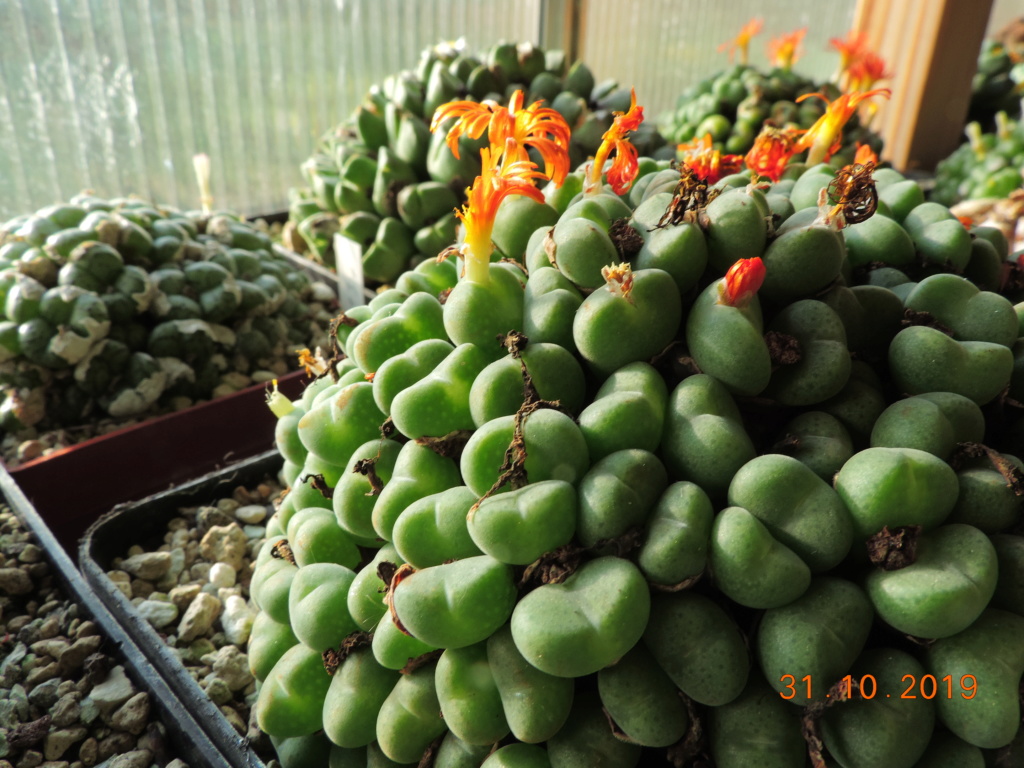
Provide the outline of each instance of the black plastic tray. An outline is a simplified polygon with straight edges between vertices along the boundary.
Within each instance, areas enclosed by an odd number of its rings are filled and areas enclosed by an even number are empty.
[[[177,487],[134,502],[118,505],[98,519],[86,532],[79,545],[79,565],[85,581],[123,631],[139,649],[174,694],[183,701],[232,768],[260,768],[263,763],[244,738],[240,737],[155,631],[105,574],[115,557],[122,556],[133,543],[162,542],[167,522],[178,515],[181,507],[198,505],[229,493],[239,485],[252,485],[276,474],[282,465],[280,454],[274,449],[240,462],[229,468],[207,474]]]
[[[179,697],[168,685],[131,636],[88,586],[68,555],[8,472],[0,465],[0,493],[16,515],[35,538],[36,545],[43,549],[67,598],[77,603],[84,615],[93,621],[107,641],[104,651],[119,659],[136,688],[147,692],[168,732],[168,736],[179,757],[187,762],[191,768],[224,768],[231,765],[209,736],[199,725],[193,714],[197,712],[189,699]]]

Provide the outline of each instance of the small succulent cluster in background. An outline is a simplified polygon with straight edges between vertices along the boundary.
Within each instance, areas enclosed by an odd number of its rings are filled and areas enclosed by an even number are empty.
[[[609,79],[598,82],[582,61],[569,66],[560,50],[545,51],[531,44],[500,43],[481,55],[470,54],[461,44],[430,47],[422,52],[418,67],[390,76],[372,88],[350,118],[323,136],[314,154],[302,165],[307,187],[292,189],[285,243],[327,265],[334,265],[333,237],[338,232],[362,246],[364,275],[373,283],[390,283],[415,263],[433,257],[456,240],[455,208],[465,201],[465,191],[481,170],[479,150],[487,144],[487,135],[459,139],[457,156],[446,143],[444,130],[431,133],[432,117],[437,106],[456,99],[506,103],[516,90],[523,91],[527,105],[537,101],[561,114],[573,130],[569,154],[570,166],[575,168],[595,153],[616,112],[625,112],[631,106],[630,90]],[[634,140],[643,155],[671,152],[654,128],[644,125]]]
[[[831,81],[817,82],[794,71],[793,64],[798,58],[806,27],[771,41],[769,51],[772,67],[764,70],[747,62],[750,39],[760,31],[761,26],[756,19],[748,23],[736,38],[722,46],[740,52],[740,61],[681,92],[674,110],[660,116],[661,132],[672,142],[685,143],[709,135],[716,148],[728,153],[743,154],[750,150],[765,121],[770,121],[779,128],[808,129],[825,113],[826,101],[832,101],[845,91],[866,92],[878,81],[888,77],[883,61],[866,47],[864,40],[856,36],[830,41],[841,56],[837,74]],[[846,125],[836,163],[852,162],[857,144],[868,144],[876,154],[881,152],[882,140],[855,114]],[[817,92],[825,99],[805,99]]]
[[[332,292],[297,268],[259,227],[227,212],[183,212],[134,198],[106,199],[85,194],[0,224],[0,389],[0,433],[17,433],[27,428],[57,429],[104,417],[133,417],[227,393],[250,384],[261,370],[270,378],[294,367],[296,349],[317,345],[326,336]]]

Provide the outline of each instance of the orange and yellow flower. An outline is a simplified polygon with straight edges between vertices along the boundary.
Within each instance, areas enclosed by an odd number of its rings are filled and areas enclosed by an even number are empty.
[[[677,155],[679,159],[693,170],[696,176],[708,185],[713,185],[723,177],[737,172],[742,169],[744,160],[743,156],[732,154],[723,155],[720,150],[714,148],[711,133],[707,133],[701,138],[696,138],[691,141],[677,146]]]
[[[588,172],[586,183],[588,193],[592,194],[600,189],[601,176],[606,162],[614,150],[614,157],[607,173],[607,181],[615,193],[621,195],[628,191],[639,170],[637,150],[628,138],[629,133],[638,129],[644,118],[643,107],[636,105],[635,89],[631,89],[631,103],[627,112],[615,112],[612,125],[604,134],[600,145]]]
[[[503,152],[492,146],[481,149],[482,171],[467,192],[467,200],[462,209],[455,212],[464,226],[464,242],[461,252],[466,262],[466,279],[475,282],[488,283],[490,257],[494,247],[491,238],[498,207],[505,198],[511,195],[524,195],[542,203],[545,197],[535,183],[545,177],[531,160],[519,159],[514,137],[508,136]]]
[[[857,142],[854,160],[854,164],[866,165],[870,163],[877,166],[878,162],[878,156],[870,145]]]
[[[798,98],[797,102],[812,97],[821,98],[828,103],[825,113],[797,140],[796,151],[809,150],[806,164],[811,165],[827,161],[841,146],[843,128],[861,103],[876,96],[890,97],[890,89],[875,89],[864,92],[844,93],[831,102],[821,93],[806,94]]]
[[[763,283],[766,273],[766,267],[760,257],[745,259],[740,259],[731,266],[719,286],[719,294],[718,303],[740,308],[747,306],[752,300]]]
[[[860,58],[864,52],[868,50],[866,36],[863,32],[856,32],[851,30],[845,39],[835,38],[830,38],[830,46],[839,52],[840,57],[839,70],[840,73],[845,73],[851,64]]]
[[[877,54],[869,50],[864,50],[859,58],[851,63],[847,68],[848,86],[850,90],[859,91],[868,91],[880,80],[891,77],[891,73],[887,72],[884,60]]]
[[[744,159],[746,165],[755,180],[759,178],[767,178],[774,182],[779,182],[790,159],[796,152],[796,140],[801,132],[796,129],[781,128],[766,122]]]
[[[769,56],[775,66],[786,71],[790,70],[798,57],[800,45],[807,32],[807,27],[803,27],[791,33],[772,39],[769,44]]]
[[[506,149],[508,137],[514,139],[516,155],[519,160],[527,160],[527,147],[534,147],[545,161],[545,176],[560,186],[569,171],[568,149],[571,131],[561,114],[537,101],[527,107],[523,108],[524,94],[520,89],[512,95],[507,108],[489,99],[482,102],[456,101],[442,105],[435,111],[431,124],[431,132],[452,116],[457,120],[448,130],[447,143],[455,157],[459,158],[458,141],[464,135],[477,139],[487,130],[490,146],[500,154]]]
[[[740,51],[740,63],[746,65],[748,62],[748,54],[750,41],[755,35],[759,34],[763,27],[763,19],[756,17],[748,21],[742,28],[739,34],[734,38],[721,44],[718,49],[720,52],[728,50],[730,63],[736,51]]]

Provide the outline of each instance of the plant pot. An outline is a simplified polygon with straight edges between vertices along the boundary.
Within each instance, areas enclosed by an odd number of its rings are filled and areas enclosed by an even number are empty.
[[[97,625],[100,635],[105,638],[104,653],[117,659],[124,668],[136,690],[146,692],[152,705],[156,708],[179,757],[195,768],[222,768],[232,764],[223,756],[222,751],[199,725],[195,715],[200,711],[196,701],[188,697],[182,698],[175,693],[124,628],[87,584],[69,556],[8,472],[0,466],[0,494],[34,538],[35,544],[43,550],[67,600],[77,604],[82,620],[88,618]],[[59,526],[60,520],[53,519],[49,524]]]
[[[265,403],[268,386],[255,385],[218,399],[119,430],[61,450],[8,471],[65,550],[72,553],[78,540],[93,521],[117,504],[137,500],[273,448],[276,420]],[[300,370],[278,380],[278,389],[292,400],[300,395],[308,377]]]
[[[180,507],[202,504],[232,491],[239,485],[254,485],[276,474],[282,462],[277,451],[270,451],[141,500],[115,507],[95,522],[85,534],[79,545],[78,560],[84,579],[97,597],[174,693],[191,706],[194,715],[233,768],[260,768],[260,759],[188,673],[183,665],[153,627],[108,577],[114,558],[124,555],[134,543],[161,543],[169,520],[178,515]]]

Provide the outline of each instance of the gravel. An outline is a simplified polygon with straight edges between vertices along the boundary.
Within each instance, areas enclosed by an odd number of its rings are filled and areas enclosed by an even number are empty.
[[[152,710],[147,692],[136,689],[115,657],[108,654],[97,626],[78,611],[80,606],[64,597],[43,552],[9,507],[0,505],[0,768],[90,768],[108,760],[106,768],[188,768],[170,749],[165,729]]]
[[[263,524],[273,512],[273,500],[283,492],[281,486],[271,481],[252,488],[237,487],[231,495],[206,505],[181,508],[169,522],[159,547],[137,544],[111,562],[106,575],[128,598],[180,660],[187,672],[210,698],[241,737],[247,737],[251,748],[264,759],[275,756],[268,737],[259,730],[251,713],[257,697],[255,681],[249,669],[246,649],[256,611],[250,600],[249,589],[255,558],[266,536]],[[154,566],[143,578],[140,563]],[[155,564],[169,562],[167,569]]]

